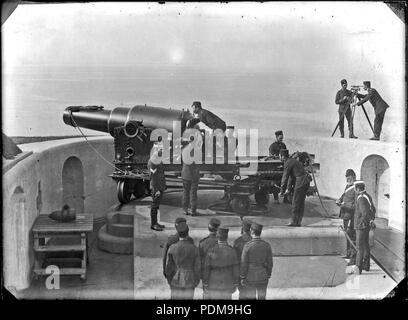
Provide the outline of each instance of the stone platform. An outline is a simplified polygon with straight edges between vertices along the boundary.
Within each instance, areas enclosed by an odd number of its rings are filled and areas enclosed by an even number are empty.
[[[175,233],[174,220],[180,216],[186,217],[190,230],[190,236],[194,239],[196,244],[208,234],[207,226],[210,219],[215,216],[220,220],[222,225],[230,228],[229,239],[230,244],[240,235],[240,228],[241,222],[240,217],[234,214],[218,214],[206,208],[223,196],[222,191],[199,190],[198,216],[185,216],[180,207],[182,195],[180,191],[174,191],[166,192],[159,210],[159,221],[167,227],[161,232],[150,230],[150,210],[151,198],[147,197],[142,200],[134,200],[126,205],[113,206],[107,216],[107,225],[101,229],[99,235],[99,248],[110,252],[132,254],[142,257],[162,257],[163,249],[169,235]],[[289,220],[291,206],[287,204],[279,204],[270,203],[264,215],[246,216],[250,219],[264,225],[262,237],[270,243],[275,256],[305,256],[336,255],[345,253],[345,241],[344,236],[338,228],[341,222],[338,218],[324,218],[321,206],[316,197],[309,197],[307,201],[302,227],[289,227],[285,226]],[[325,201],[325,208],[335,215],[338,209],[331,201]],[[133,230],[130,228],[133,223]]]

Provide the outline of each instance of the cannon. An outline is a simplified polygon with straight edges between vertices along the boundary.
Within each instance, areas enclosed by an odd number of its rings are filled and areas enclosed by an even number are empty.
[[[149,193],[149,174],[147,170],[147,164],[154,141],[151,141],[151,135],[154,129],[165,129],[171,134],[174,130],[174,122],[178,122],[181,133],[187,128],[188,121],[194,118],[189,111],[162,108],[143,105],[138,105],[130,108],[118,107],[108,111],[102,106],[71,106],[66,108],[63,115],[64,123],[71,126],[85,128],[108,133],[114,138],[114,157],[113,164],[116,170],[110,175],[117,183],[117,196],[120,203],[128,203],[132,197],[139,198]],[[207,179],[200,179],[200,186],[204,185],[224,188],[226,195],[228,208],[236,213],[244,214],[249,210],[250,204],[249,196],[255,195],[256,204],[263,205],[268,203],[272,185],[279,183],[283,172],[283,163],[278,159],[266,160],[266,157],[254,157],[231,163],[227,162],[227,137],[225,136],[224,162],[214,162],[210,164],[203,162],[199,165],[201,174],[215,174],[221,177],[221,180],[211,181]],[[180,180],[181,163],[172,163],[173,142],[170,138],[170,162],[163,165],[169,181]],[[258,171],[242,178],[242,172],[252,163],[256,162]],[[205,155],[205,147],[203,143],[203,159]]]

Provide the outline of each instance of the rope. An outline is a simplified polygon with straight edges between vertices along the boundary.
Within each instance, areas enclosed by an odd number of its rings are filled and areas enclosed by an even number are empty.
[[[313,179],[316,189],[317,194],[322,208],[323,208],[326,214],[325,217],[327,218],[331,217],[331,213],[330,215],[329,213],[324,206],[318,189],[312,166],[309,163],[309,168],[310,168]]]
[[[126,172],[118,168],[114,165],[101,154],[90,142],[84,134],[80,128],[77,124],[72,115],[72,111],[70,111],[70,116],[71,120],[75,126],[79,131],[89,145],[100,158],[104,161],[110,166],[124,174],[129,175],[136,175],[131,172]]]

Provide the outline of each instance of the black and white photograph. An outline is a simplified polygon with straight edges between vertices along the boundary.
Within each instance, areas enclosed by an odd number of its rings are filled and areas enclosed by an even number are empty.
[[[251,300],[380,300],[393,298],[396,288],[406,281],[406,70],[405,2],[160,2],[62,2],[10,1],[2,3],[1,40],[2,46],[2,249],[3,253],[2,290],[18,300],[164,300],[151,314],[169,316],[251,314]],[[175,300],[204,300],[201,308],[178,307]],[[238,311],[228,300],[242,303]]]

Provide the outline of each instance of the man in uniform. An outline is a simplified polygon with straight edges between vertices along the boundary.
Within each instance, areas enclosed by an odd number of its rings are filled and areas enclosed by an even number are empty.
[[[208,299],[216,299],[231,300],[232,294],[236,289],[239,283],[239,265],[237,256],[235,251],[227,242],[229,229],[218,227],[217,234],[218,243],[208,250],[204,263],[203,274],[203,286],[208,293]]]
[[[233,244],[233,247],[236,252],[239,264],[240,264],[244,245],[251,240],[250,228],[252,223],[252,221],[248,219],[243,219],[242,221],[241,236],[236,239]],[[246,299],[245,288],[239,284],[238,288],[239,290],[239,299],[241,300]]]
[[[368,101],[372,104],[375,112],[374,129],[374,136],[369,140],[379,140],[381,135],[382,127],[386,110],[389,106],[382,98],[376,89],[372,88],[370,81],[363,81],[364,90],[368,91],[367,95],[357,93],[357,98],[363,98],[358,102],[354,104],[358,106]]]
[[[356,265],[358,268],[358,273],[361,274],[362,270],[369,271],[370,269],[370,257],[369,234],[370,229],[375,229],[375,224],[374,222],[376,209],[375,208],[371,197],[365,190],[365,185],[364,181],[354,181],[355,190],[357,195],[355,210],[354,225],[356,232],[356,244],[357,248],[356,261]]]
[[[283,196],[289,191],[286,191],[288,183],[290,177],[295,180],[295,184],[292,203],[292,216],[291,221],[287,226],[293,226],[297,227],[301,226],[301,222],[303,217],[306,194],[310,185],[311,178],[305,169],[303,164],[307,161],[308,153],[299,153],[298,159],[292,158],[287,159],[284,165],[284,169],[281,186],[281,195]]]
[[[151,229],[157,231],[162,231],[165,226],[158,223],[157,217],[159,208],[163,195],[163,194],[166,189],[166,184],[164,168],[161,159],[158,158],[162,156],[162,150],[156,147],[153,151],[151,156],[148,162],[148,168],[150,175],[150,184],[152,200],[151,209],[150,216],[151,214]]]
[[[241,260],[240,273],[241,285],[246,287],[246,297],[249,299],[253,299],[264,300],[266,297],[266,292],[269,279],[271,276],[273,264],[272,250],[270,244],[260,238],[263,226],[257,223],[253,223],[251,226],[251,233],[252,239],[244,245]]]
[[[219,227],[221,223],[220,222],[217,218],[212,218],[210,221],[208,226],[209,234],[208,236],[204,238],[199,241],[199,251],[200,259],[202,264],[202,268],[203,270],[205,260],[208,250],[212,248],[218,241],[216,235],[218,228]],[[207,288],[203,287],[203,298],[206,299],[207,297]]]
[[[353,124],[352,111],[350,107],[351,102],[353,97],[351,91],[347,89],[347,81],[343,78],[340,83],[342,88],[337,92],[335,99],[335,103],[339,105],[338,111],[339,115],[339,129],[341,134],[341,138],[344,138],[344,117],[346,117],[348,123],[349,133],[349,138],[357,138],[353,132]]]
[[[171,246],[168,251],[165,274],[171,290],[171,299],[193,299],[195,287],[198,285],[200,280],[201,266],[198,248],[188,240],[188,232],[189,230],[187,224],[182,222],[177,225],[177,230],[179,237],[179,241]]]
[[[191,205],[191,215],[196,217],[197,213],[197,195],[200,176],[200,172],[197,164],[193,163],[191,164],[187,164],[183,162],[181,174],[182,178],[183,186],[183,209],[185,214],[188,215],[190,214],[188,210],[190,203]]]
[[[283,203],[291,204],[293,199],[294,179],[290,176],[289,175],[287,186],[287,190],[285,194],[284,195]],[[289,158],[289,151],[286,149],[281,149],[279,153],[279,156],[284,165]],[[278,198],[279,190],[280,192],[280,187],[275,187],[273,191],[274,199]],[[281,185],[281,179],[278,184]],[[276,195],[274,194],[277,193]]]
[[[179,235],[176,231],[176,234],[172,235],[169,236],[166,244],[165,247],[163,258],[163,273],[166,278],[165,270],[167,261],[167,254],[170,247],[172,245],[178,242],[179,240]],[[175,221],[175,227],[177,231],[177,226],[181,223],[186,223],[186,219],[182,217],[178,217]],[[187,236],[187,240],[193,244],[194,244],[194,240],[189,236]]]
[[[284,138],[282,129],[280,130],[275,132],[276,141],[271,144],[269,148],[269,155],[277,159],[279,158],[280,150],[283,149],[287,149],[285,144],[283,142],[283,138]]]
[[[353,242],[355,243],[354,216],[356,195],[354,185],[354,181],[356,180],[356,176],[355,172],[351,169],[347,169],[345,174],[346,178],[346,185],[344,193],[342,195],[336,202],[337,205],[340,206],[340,218],[343,219],[343,226],[346,233]],[[346,254],[346,258],[350,259],[349,265],[355,265],[356,252],[352,244],[346,238],[346,247],[347,249]]]
[[[203,109],[200,101],[194,101],[191,108],[193,113],[193,114],[197,117],[191,120],[190,121],[190,126],[192,126],[197,123],[200,122],[204,123],[205,125],[214,131],[218,129],[222,130],[224,133],[226,130],[226,123],[220,118],[211,112],[205,109]]]

